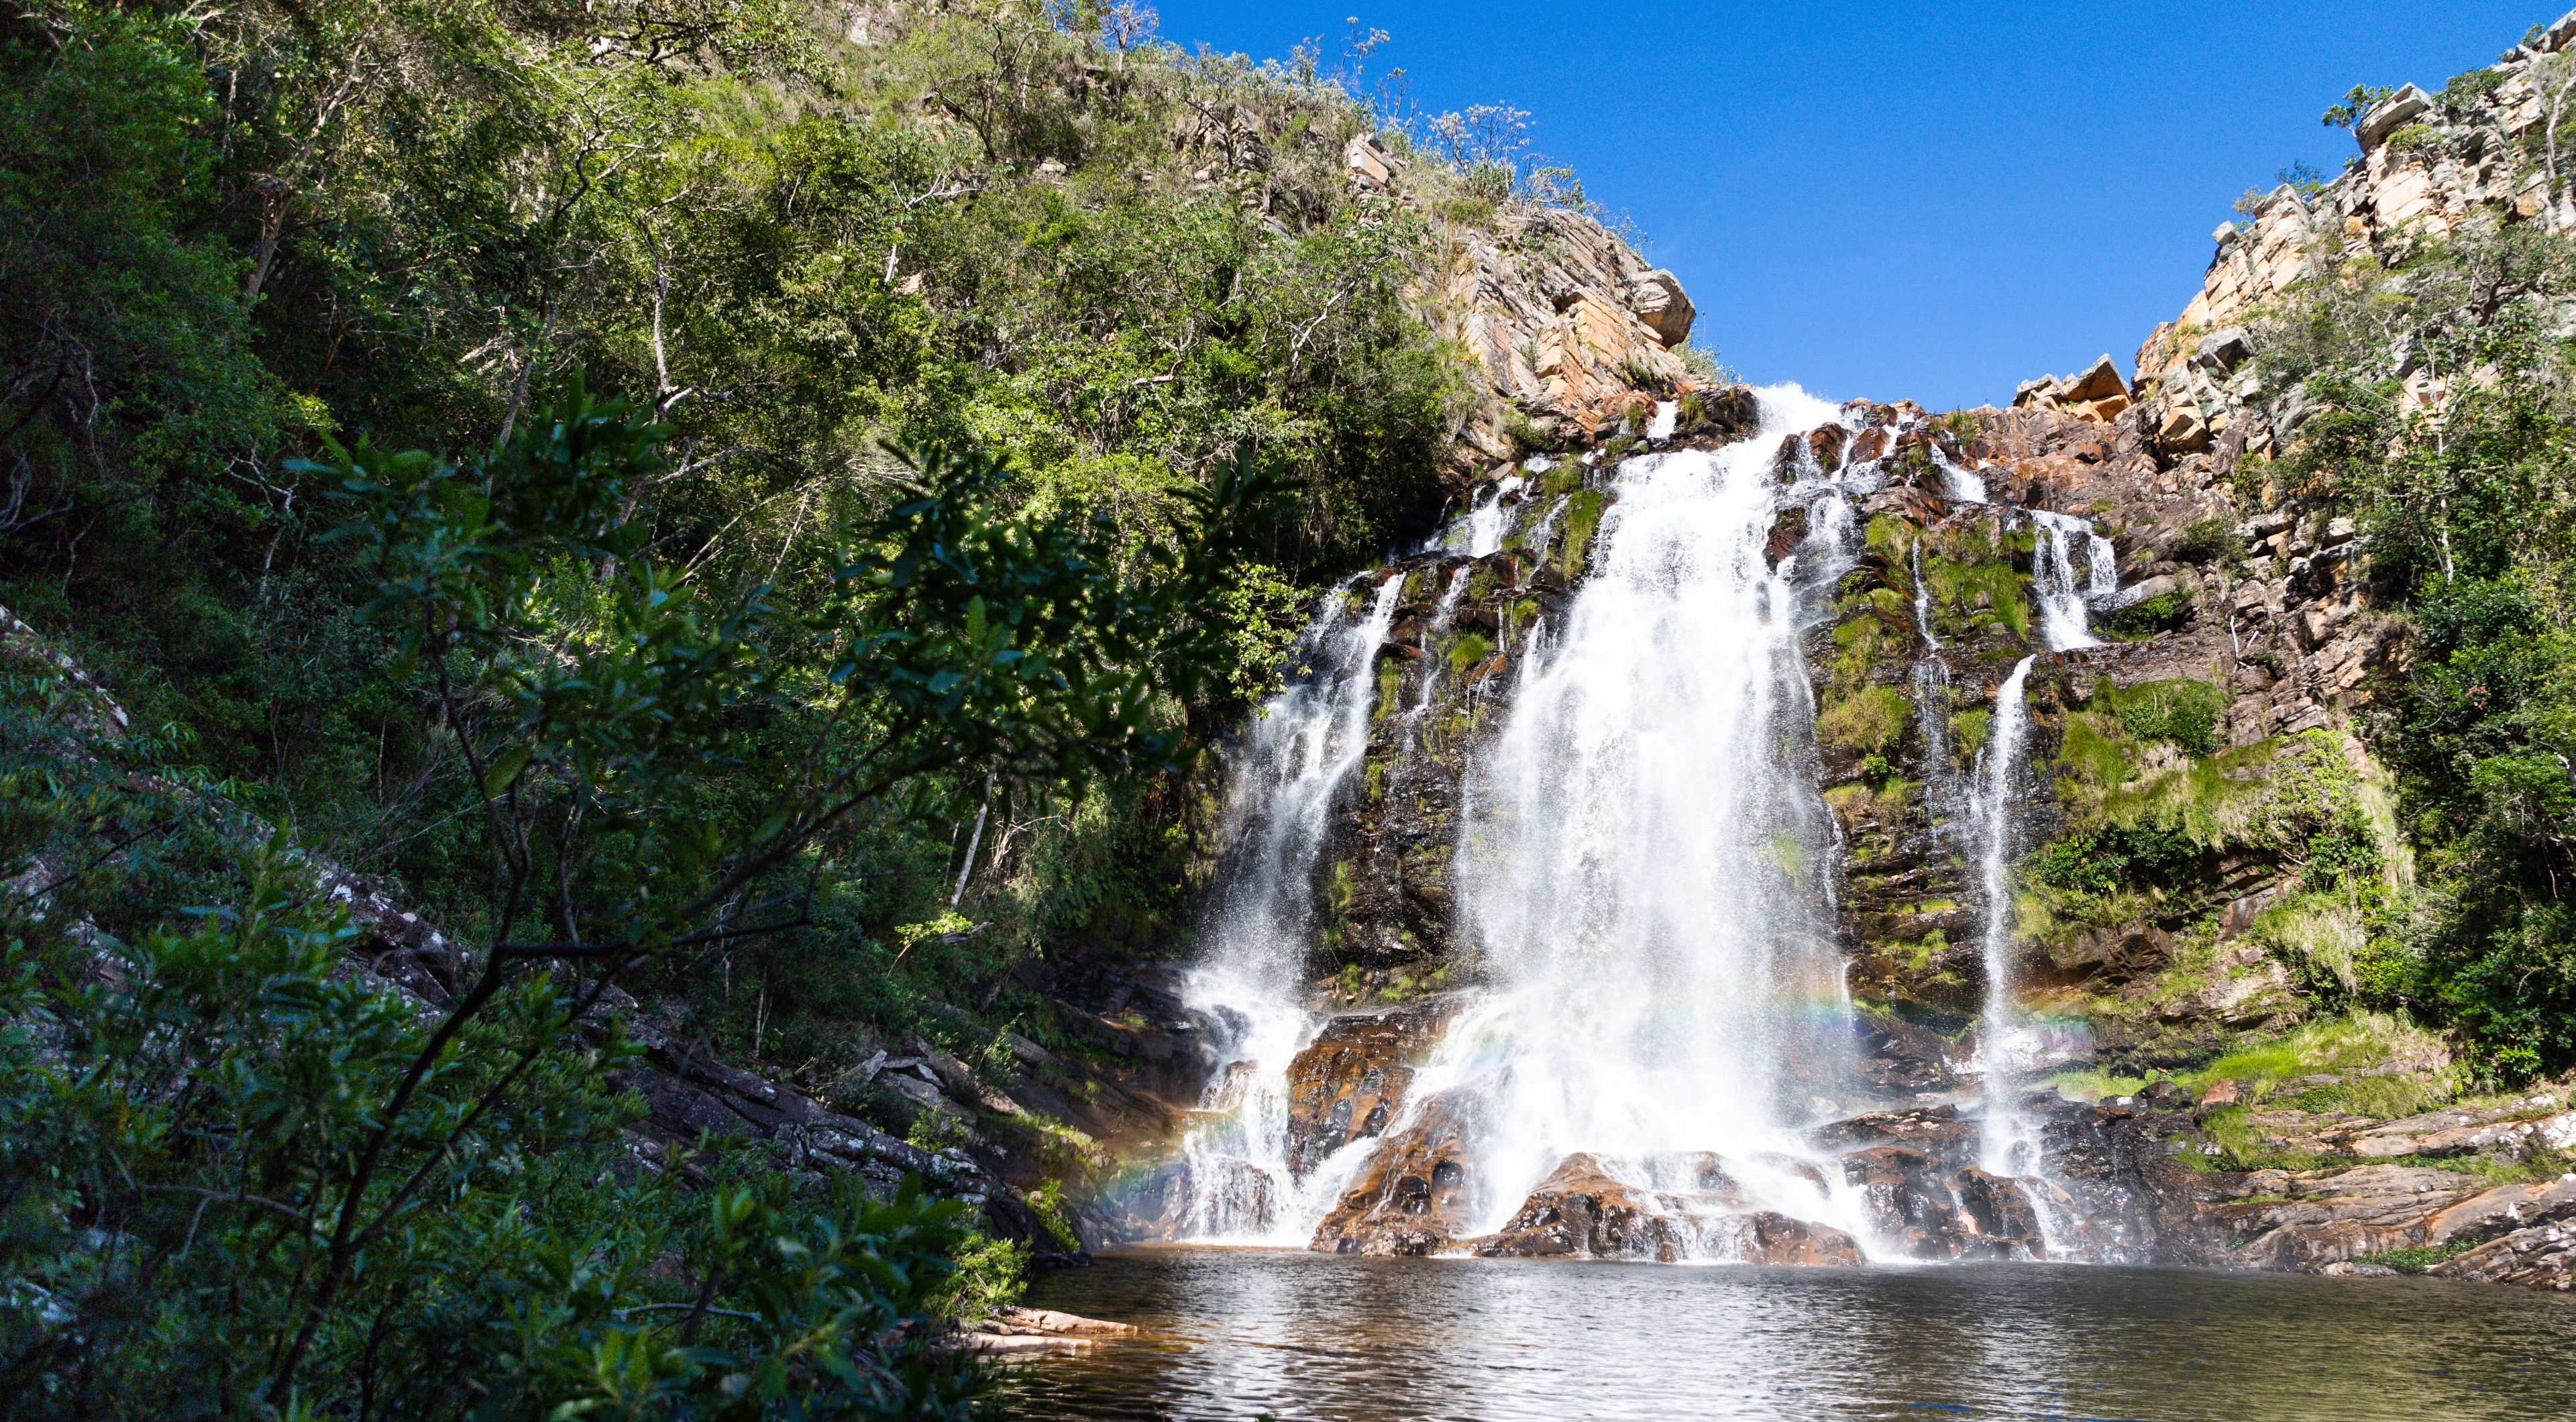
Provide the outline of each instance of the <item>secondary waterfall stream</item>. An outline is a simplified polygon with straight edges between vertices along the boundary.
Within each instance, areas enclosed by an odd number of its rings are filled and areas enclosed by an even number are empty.
[[[1324,926],[1316,914],[1337,807],[1350,804],[1374,719],[1390,715],[1407,757],[1427,734],[1443,662],[1408,646],[1387,649],[1430,662],[1416,696],[1374,670],[1399,615],[1426,649],[1449,624],[1472,571],[1512,539],[1512,475],[1402,565],[1332,591],[1298,644],[1297,674],[1231,748],[1226,856],[1190,1001],[1217,1023],[1221,1065],[1184,1140],[1180,1237],[1304,1246],[1389,1140],[1440,1137],[1465,1154],[1425,1174],[1456,1199],[1456,1238],[1526,1227],[1535,1191],[1577,1168],[1657,1217],[1663,1258],[1744,1258],[1746,1218],[1816,1221],[1882,1258],[1904,1252],[1862,1200],[1868,1176],[1810,1145],[1813,1130],[1856,1109],[1855,1025],[1833,905],[1841,826],[1823,802],[1805,643],[1862,550],[1857,503],[1886,484],[1879,464],[1905,430],[1783,387],[1759,392],[1757,432],[1719,449],[1642,453],[1585,477],[1599,522],[1588,574],[1558,612],[1502,628],[1508,672],[1469,696],[1496,701],[1501,724],[1472,745],[1457,787],[1452,955],[1479,986],[1458,995],[1404,1093],[1318,1146],[1293,1141],[1291,1063],[1327,1025],[1300,976]],[[1974,1161],[1997,1178],[2040,1174],[2038,1140],[2010,1103],[2011,813],[2024,727],[2025,658],[2002,684],[1974,772],[1929,787],[1965,821],[1947,841],[1973,854],[1985,921],[1984,1121]],[[2083,600],[2115,580],[2108,545],[2082,519],[2033,511],[2039,631],[2051,650],[2090,645]],[[1913,675],[1921,739],[1947,778],[1949,688],[1919,541],[1910,548],[1913,620],[1926,650]],[[1959,507],[1983,502],[1984,477],[1940,457],[1943,496]],[[1556,481],[1530,543],[1540,558],[1573,497]],[[1829,426],[1880,453],[1782,439]],[[1401,589],[1425,562],[1442,570],[1407,612]],[[1670,401],[1646,426],[1658,438],[1676,428]],[[2073,571],[2080,543],[2090,587]]]

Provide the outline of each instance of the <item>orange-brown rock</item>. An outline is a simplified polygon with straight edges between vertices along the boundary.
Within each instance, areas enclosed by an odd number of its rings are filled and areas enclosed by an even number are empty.
[[[1450,1000],[1437,998],[1389,1011],[1336,1016],[1290,1064],[1286,1157],[1292,1171],[1302,1176],[1348,1142],[1381,1134],[1400,1107],[1420,1060],[1434,1044],[1455,1007]]]
[[[1469,1245],[1482,1256],[1577,1257],[1644,1260],[1723,1259],[1774,1265],[1858,1265],[1863,1261],[1857,1243],[1840,1230],[1770,1211],[1749,1210],[1736,1182],[1715,1154],[1699,1153],[1646,1161],[1644,1173],[1669,1188],[1640,1186],[1613,1176],[1596,1156],[1580,1153],[1568,1157],[1530,1195],[1503,1230]]]
[[[1746,1216],[1736,1222],[1738,1237],[1734,1258],[1749,1264],[1812,1267],[1859,1267],[1865,1262],[1856,1241],[1845,1232],[1824,1224],[1798,1220],[1779,1213],[1765,1211]]]
[[[1462,1089],[1431,1096],[1412,1112],[1408,1124],[1387,1137],[1368,1158],[1320,1225],[1309,1247],[1320,1252],[1378,1255],[1423,1255],[1445,1246],[1464,1231],[1472,1204],[1471,1126],[1473,1102]]]

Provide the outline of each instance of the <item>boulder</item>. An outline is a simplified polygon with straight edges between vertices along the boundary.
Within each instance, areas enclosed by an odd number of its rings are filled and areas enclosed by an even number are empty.
[[[1735,1222],[1735,1258],[1744,1263],[1780,1266],[1817,1267],[1858,1267],[1866,1263],[1856,1241],[1847,1233],[1828,1225],[1794,1219],[1776,1212],[1764,1211],[1748,1215]]]
[[[2120,396],[2120,402],[2128,405],[2128,382],[2120,378],[2120,366],[2115,366],[2110,355],[2103,355],[2077,376],[2067,376],[2058,388],[2058,402],[2069,405]]]
[[[1971,1167],[1959,1171],[1951,1183],[1975,1232],[2000,1243],[2022,1246],[2037,1255],[2044,1246],[2037,1211],[2019,1181]]]
[[[2354,128],[2356,138],[2365,152],[2382,144],[2390,135],[2432,111],[2432,97],[2412,83],[2401,87],[2394,95],[2374,106],[2364,114]]]
[[[1857,1242],[1840,1230],[1773,1211],[1750,1209],[1735,1180],[1716,1155],[1705,1152],[1651,1159],[1634,1171],[1658,1183],[1644,1186],[1617,1177],[1597,1157],[1583,1152],[1568,1156],[1526,1199],[1503,1230],[1469,1245],[1481,1257],[1568,1257],[1674,1261],[1697,1259],[1794,1266],[1856,1266],[1863,1262]]]
[[[2231,326],[2204,336],[2195,346],[2194,363],[2223,373],[2232,371],[2252,355],[2249,333],[2243,326]]]
[[[1382,189],[1391,185],[1393,159],[1377,143],[1374,135],[1364,134],[1353,138],[1346,146],[1344,157],[1347,170],[1355,181]]]
[[[1886,1145],[1899,1145],[1918,1150],[1934,1162],[1954,1168],[1968,1164],[1976,1151],[1977,1131],[1973,1124],[1960,1118],[1954,1105],[1945,1105],[1867,1113],[1810,1129],[1807,1139],[1818,1149],[1836,1155]]]
[[[1637,278],[1628,291],[1629,306],[1667,349],[1677,346],[1687,339],[1695,320],[1695,309],[1676,276],[1667,269],[1654,269]]]
[[[1926,1151],[1899,1145],[1882,1145],[1848,1153],[1842,1161],[1846,1184],[1857,1189],[1875,1235],[1898,1243],[1909,1257],[1930,1260],[2001,1256],[2005,1248],[1981,1241],[1970,1217],[1960,1210],[1947,1183],[1944,1163]]]
[[[2168,407],[2158,424],[2156,436],[2158,443],[2171,450],[2188,452],[2206,449],[2210,439],[2209,429],[2198,408],[2188,402],[2176,401]]]
[[[1419,1060],[1433,1045],[1456,1006],[1450,999],[1437,998],[1384,1012],[1350,1014],[1331,1019],[1314,1040],[1290,1062],[1286,1158],[1292,1173],[1302,1176],[1350,1141],[1380,1135],[1401,1106]]]
[[[1386,1137],[1368,1156],[1319,1226],[1308,1247],[1319,1252],[1376,1255],[1421,1255],[1446,1246],[1464,1230],[1480,1184],[1472,1156],[1474,1099],[1461,1089],[1432,1095],[1411,1111],[1409,1123]]]

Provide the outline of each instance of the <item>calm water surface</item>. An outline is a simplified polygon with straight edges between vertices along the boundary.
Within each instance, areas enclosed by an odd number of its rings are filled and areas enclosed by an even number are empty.
[[[1004,1387],[1017,1415],[1039,1418],[1455,1419],[1988,1417],[2166,1419],[2576,1419],[2576,1299],[2428,1280],[2366,1280],[2047,1265],[1809,1270],[1522,1261],[1357,1259],[1272,1251],[1164,1248],[1105,1254],[1094,1267],[1044,1278],[1033,1303],[1140,1325],[1145,1335],[1088,1353],[1013,1366]]]

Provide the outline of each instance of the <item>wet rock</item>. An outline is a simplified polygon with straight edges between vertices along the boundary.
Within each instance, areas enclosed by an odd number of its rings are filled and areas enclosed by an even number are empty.
[[[1291,1170],[1301,1177],[1352,1140],[1380,1135],[1401,1106],[1419,1060],[1432,1048],[1455,1009],[1455,1000],[1443,997],[1383,1012],[1348,1014],[1331,1019],[1314,1040],[1290,1062],[1286,1157]]]
[[[1962,1208],[1981,1235],[2006,1243],[2020,1245],[2035,1252],[2042,1246],[2042,1233],[2037,1212],[2019,1181],[1972,1167],[1959,1171],[1952,1181]]]
[[[1960,1118],[1956,1106],[1942,1105],[1867,1113],[1813,1128],[1806,1134],[1811,1145],[1831,1155],[1889,1145],[1900,1145],[1923,1154],[1927,1159],[1952,1169],[1970,1163],[1976,1150],[1976,1126]]]
[[[1422,1255],[1445,1246],[1464,1231],[1480,1182],[1473,1159],[1474,1101],[1461,1090],[1436,1094],[1410,1109],[1408,1122],[1387,1136],[1367,1158],[1319,1226],[1309,1247],[1320,1252],[1377,1255]]]
[[[1952,1173],[1932,1154],[1909,1146],[1883,1145],[1850,1152],[1841,1161],[1846,1183],[1858,1191],[1873,1232],[1881,1238],[1898,1241],[1909,1257],[1930,1260],[2001,1256],[2005,1247],[1983,1240],[1972,1219],[1962,1211],[1944,1177]]]
[[[1951,1044],[1932,1030],[1886,1013],[1868,1013],[1864,1015],[1863,1057],[1859,1067],[1866,1080],[1883,1090],[1920,1091],[1940,1089],[1954,1084],[1948,1061]]]
[[[1781,560],[1794,552],[1808,534],[1809,524],[1808,510],[1799,504],[1782,509],[1776,517],[1765,547],[1765,562],[1776,567]]]
[[[1781,1266],[1822,1267],[1859,1267],[1865,1262],[1856,1242],[1849,1234],[1828,1225],[1799,1220],[1767,1210],[1744,1217],[1736,1224],[1735,1258],[1745,1263]]]
[[[1468,1245],[1479,1256],[1564,1257],[1645,1260],[1721,1259],[1760,1264],[1804,1266],[1855,1266],[1863,1262],[1856,1242],[1840,1230],[1773,1211],[1750,1209],[1736,1182],[1716,1156],[1705,1153],[1646,1162],[1638,1171],[1671,1188],[1637,1185],[1612,1174],[1596,1156],[1580,1153],[1568,1157],[1527,1198],[1502,1231]]]
[[[1670,1262],[1686,1256],[1689,1239],[1680,1233],[1656,1201],[1609,1175],[1595,1156],[1582,1152],[1566,1158],[1528,1197],[1499,1233],[1472,1245],[1477,1254],[1490,1256],[1638,1258]]]

